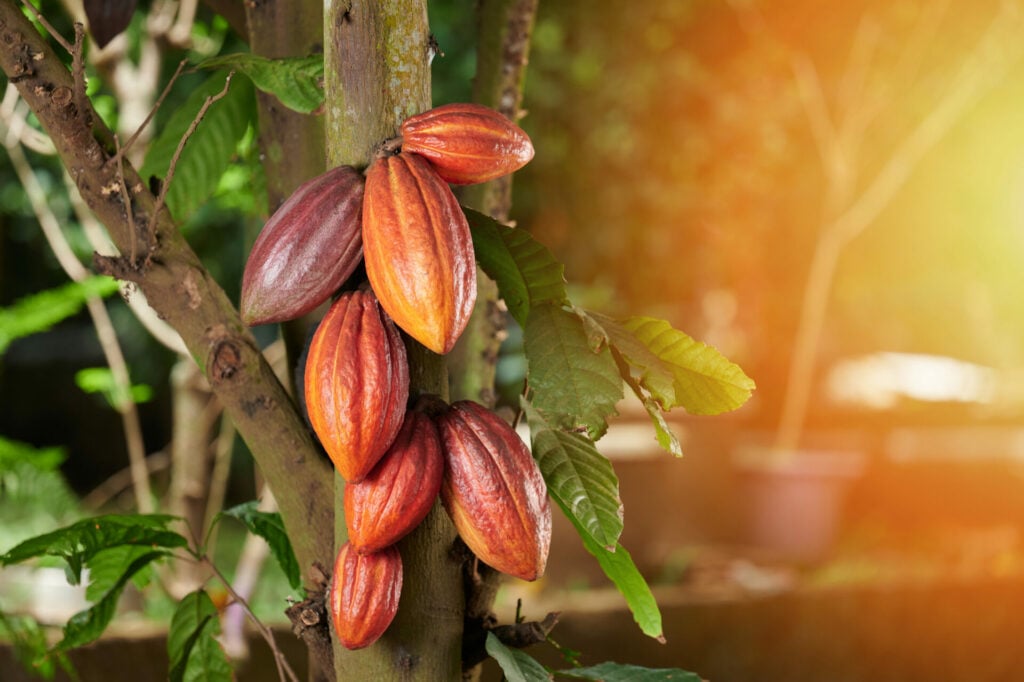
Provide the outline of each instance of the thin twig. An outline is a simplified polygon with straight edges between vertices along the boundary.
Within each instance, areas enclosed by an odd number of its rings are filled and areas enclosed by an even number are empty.
[[[223,89],[217,94],[207,97],[201,108],[181,139],[172,158],[165,178],[156,201],[152,219],[155,223],[165,203],[167,193],[173,179],[174,173],[181,154],[188,140],[195,131],[212,104],[221,99],[227,94],[234,71],[230,71],[227,75]]]
[[[40,11],[28,0],[22,0],[22,4],[29,9],[40,23],[57,42],[71,55],[74,51],[72,45],[58,32],[54,28],[45,18]]]
[[[153,118],[170,92],[172,87],[179,77],[187,63],[187,60],[182,60],[148,114],[141,124],[120,149],[116,151],[115,157],[111,157],[110,162],[116,162],[120,164],[123,155],[126,154]]]
[[[131,468],[127,467],[115,473],[83,497],[81,503],[83,508],[91,510],[98,510],[120,493],[133,485],[133,478]],[[148,476],[166,470],[170,465],[170,458],[165,452],[160,451],[147,456],[145,461]]]
[[[117,391],[122,397],[117,404],[117,410],[121,414],[132,475],[137,507],[141,513],[152,513],[154,506],[145,460],[145,449],[137,407],[131,397],[131,384],[129,371],[108,312],[98,296],[91,296],[85,301]],[[59,222],[49,206],[46,196],[19,143],[8,135],[5,142],[10,160],[23,186],[49,245],[65,272],[73,281],[83,281],[90,274],[74,254],[61,229]]]
[[[273,653],[278,670],[279,678],[283,681],[299,682],[298,678],[288,663],[285,657],[276,644],[272,630],[260,621],[253,612],[246,600],[241,597],[233,588],[231,584],[213,562],[208,555],[204,553],[200,557],[201,561],[208,565],[212,572],[223,584],[236,603],[240,604],[265,640]]]

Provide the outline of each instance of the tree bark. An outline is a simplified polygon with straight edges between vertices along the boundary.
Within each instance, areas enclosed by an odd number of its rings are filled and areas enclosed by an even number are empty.
[[[299,560],[308,577],[313,561],[330,562],[331,505],[317,505],[316,500],[331,499],[331,469],[314,444],[308,429],[220,286],[214,281],[179,232],[166,210],[155,216],[156,198],[130,163],[124,162],[123,171],[131,206],[124,205],[118,179],[118,163],[113,160],[113,138],[84,95],[84,84],[75,80],[53,50],[12,0],[0,0],[0,65],[52,139],[62,161],[89,207],[106,227],[123,256],[113,258],[93,257],[98,270],[138,285],[160,317],[168,322],[181,336],[250,449],[279,502],[283,520]],[[138,245],[137,258],[130,257],[134,245]]]
[[[430,60],[432,55],[425,0],[336,0],[325,4],[325,75],[328,165],[351,165],[362,169],[369,165],[379,144],[396,135],[401,121],[430,107]],[[419,528],[398,544],[403,560],[403,587],[398,613],[393,623],[378,642],[363,650],[347,651],[335,643],[335,667],[337,680],[458,680],[460,673],[464,601],[459,561],[450,552],[457,533],[439,503]],[[412,397],[426,392],[447,396],[447,377],[444,359],[408,339]],[[336,521],[336,542],[339,547],[348,535],[340,513]],[[337,475],[336,509],[343,499],[343,483]]]

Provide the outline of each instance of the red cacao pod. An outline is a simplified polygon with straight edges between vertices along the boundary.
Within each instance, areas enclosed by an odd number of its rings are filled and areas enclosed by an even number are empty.
[[[401,557],[397,548],[393,546],[372,554],[360,555],[347,542],[338,553],[331,582],[328,605],[338,639],[348,649],[357,649],[371,645],[384,633],[393,620],[398,608],[403,579]]]
[[[430,510],[439,494],[444,465],[439,434],[433,421],[421,412],[409,411],[394,443],[373,469],[360,483],[346,485],[344,496],[344,509],[350,544],[360,553],[375,552],[395,543],[419,525]]]
[[[250,325],[278,322],[299,317],[326,301],[354,271],[362,257],[361,224],[364,181],[362,175],[350,166],[340,166],[302,184],[268,220],[254,244],[247,261],[242,280],[241,311],[243,320]]]
[[[357,482],[366,476],[391,445],[400,429],[408,400],[409,380],[407,355],[398,330],[383,312],[371,291],[362,290],[343,294],[331,307],[315,332],[308,351],[304,377],[304,392],[306,407],[313,428],[338,471],[346,481]]]
[[[441,490],[442,500],[460,535],[472,551],[483,561],[499,571],[527,580],[534,580],[544,573],[551,537],[551,511],[546,486],[539,468],[528,449],[512,427],[491,411],[471,401],[459,401],[452,404],[450,410],[436,418],[444,447],[446,467]]]
[[[532,144],[526,133],[499,112],[477,104],[460,103],[441,106],[406,119],[401,126],[402,150],[427,157],[444,181],[455,184],[470,184],[481,183],[514,172],[530,161],[535,153]]]
[[[368,278],[382,306],[399,327],[432,351],[443,354],[450,351],[467,324],[476,299],[476,274],[475,257],[468,223],[450,189],[422,157],[402,153],[378,159],[368,170],[363,208],[363,249]]]

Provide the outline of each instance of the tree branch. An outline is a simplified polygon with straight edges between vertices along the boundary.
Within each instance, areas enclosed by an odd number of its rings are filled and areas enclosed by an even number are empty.
[[[140,236],[152,235],[152,260],[144,271],[135,268],[123,258],[98,259],[106,272],[136,282],[158,314],[178,331],[248,445],[276,496],[288,534],[294,539],[296,553],[307,574],[315,560],[330,561],[332,515],[318,501],[331,499],[332,470],[318,451],[301,417],[260,352],[234,307],[165,214],[155,215],[156,199],[129,163],[122,169],[132,202],[126,206],[119,193],[116,163],[109,163],[114,152],[111,134],[87,102],[75,104],[73,76],[12,0],[0,0],[0,67],[18,89],[52,139],[63,162],[87,204],[106,227],[122,254],[131,251],[127,211],[132,211]]]

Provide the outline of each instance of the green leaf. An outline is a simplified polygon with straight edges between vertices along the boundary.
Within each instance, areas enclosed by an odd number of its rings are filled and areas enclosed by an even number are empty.
[[[186,144],[180,157],[166,199],[168,207],[179,222],[184,222],[213,195],[222,176],[229,166],[239,144],[255,116],[255,104],[252,84],[248,80],[235,78],[224,98],[212,104]],[[184,104],[175,111],[150,147],[139,174],[144,178],[154,176],[163,179],[167,176],[170,164],[178,145],[207,99],[218,94],[224,87],[225,77],[224,73],[216,73],[193,91]]]
[[[641,371],[641,384],[661,399],[660,387],[666,377],[664,366],[668,367],[676,397],[668,407],[681,406],[690,414],[711,415],[735,409],[744,404],[755,387],[754,382],[744,374],[741,368],[724,357],[716,349],[694,340],[684,333],[675,329],[666,321],[647,317],[633,317],[622,321],[622,326],[638,341],[649,349],[663,365],[652,365],[648,357],[634,352],[635,348],[614,331],[609,332],[612,342],[627,361]]]
[[[92,602],[98,601],[117,584],[120,579],[139,558],[151,552],[152,548],[148,546],[130,545],[122,545],[98,552],[88,562],[89,574],[89,584],[86,590],[86,599]],[[140,570],[132,577],[138,585],[141,581],[140,577],[145,572]]]
[[[125,393],[114,379],[112,370],[108,367],[81,368],[75,375],[75,381],[77,386],[86,393],[101,393],[113,409],[118,409],[122,405],[129,403],[141,404],[149,401],[152,397],[153,391],[148,385],[142,384],[132,385],[127,395]]]
[[[464,208],[472,233],[476,258],[481,268],[495,281],[511,315],[521,326],[525,326],[531,307],[543,303],[567,303],[563,265],[557,261],[549,249],[533,239],[527,231],[502,225],[484,214]]]
[[[539,662],[521,650],[505,646],[492,632],[488,632],[485,644],[487,653],[498,663],[508,682],[549,682],[551,676]]]
[[[623,508],[619,494],[618,481],[610,461],[598,452],[592,441],[580,434],[568,433],[551,426],[542,415],[525,400],[521,400],[531,431],[532,450],[546,481],[549,494],[556,499],[562,509],[571,514],[578,528],[584,528],[594,542],[613,551],[623,528]]]
[[[10,470],[20,464],[28,464],[37,470],[47,472],[56,471],[66,458],[66,454],[63,448],[55,447],[37,448],[29,444],[7,439],[0,435],[0,473]]]
[[[55,651],[66,651],[89,643],[99,638],[115,615],[118,600],[126,583],[138,572],[155,560],[166,556],[166,551],[156,549],[137,556],[125,569],[124,573],[118,578],[93,606],[74,615],[64,627],[64,637],[55,647]]]
[[[606,431],[608,416],[615,414],[615,405],[623,396],[622,381],[609,349],[603,346],[598,353],[591,348],[589,336],[580,317],[558,305],[545,303],[532,308],[524,329],[524,348],[528,363],[528,380],[532,394],[531,403],[560,427],[569,430],[584,429],[595,441]]]
[[[238,70],[246,75],[258,89],[274,95],[287,107],[300,113],[311,113],[323,104],[325,96],[323,87],[324,65],[322,54],[305,57],[270,59],[246,53],[237,53],[206,59],[197,64],[197,68],[210,69],[222,68]]]
[[[0,308],[0,356],[4,353],[11,342],[17,339],[47,330],[61,321],[78,313],[89,297],[96,296],[105,297],[118,290],[118,284],[113,278],[106,276],[94,276],[79,282],[73,282],[21,298],[9,307]]]
[[[633,561],[630,554],[621,544],[617,544],[614,552],[609,551],[593,540],[581,525],[574,518],[557,497],[552,497],[576,529],[585,547],[597,560],[603,571],[616,586],[624,598],[642,632],[664,643],[661,613],[647,583]]]
[[[55,662],[60,664],[72,679],[78,679],[65,655],[48,655],[48,645],[45,631],[35,619],[24,615],[5,614],[0,610],[0,639],[13,645],[14,656],[28,673],[50,680],[54,678],[56,671]]]
[[[300,589],[302,581],[301,572],[289,538],[285,530],[280,514],[276,512],[264,512],[257,509],[258,501],[254,500],[223,511],[217,517],[229,516],[242,522],[250,532],[264,539],[268,544],[273,555],[280,565],[293,589]]]
[[[636,372],[640,383],[658,403],[662,409],[669,409],[676,404],[675,378],[672,367],[656,355],[619,322],[608,316],[588,311],[586,316],[601,327],[607,335],[615,353],[627,364],[623,367],[620,363],[620,373],[628,382],[632,377],[631,366]]]
[[[594,666],[556,671],[556,675],[578,679],[597,680],[604,682],[702,682],[702,678],[697,674],[677,669],[655,669],[611,662],[606,662]]]
[[[188,543],[183,536],[166,528],[169,524],[177,520],[175,516],[150,514],[108,515],[85,519],[55,531],[31,538],[21,543],[0,557],[0,564],[8,565],[36,557],[53,556],[65,559],[69,568],[69,579],[74,585],[80,581],[82,566],[90,561],[100,551],[122,545],[131,545],[167,548],[187,547]]]
[[[639,382],[632,374],[628,365],[620,353],[613,349],[613,356],[624,380],[634,393],[641,401],[651,420],[655,430],[656,439],[660,446],[674,456],[679,457],[683,455],[681,444],[667,423],[664,412],[659,402],[650,396]]]
[[[206,682],[227,681],[232,679],[232,670],[223,650],[214,637],[221,631],[216,608],[206,592],[200,589],[185,596],[176,609],[171,621],[168,637],[168,653],[170,664],[169,682],[188,682],[199,681]]]

